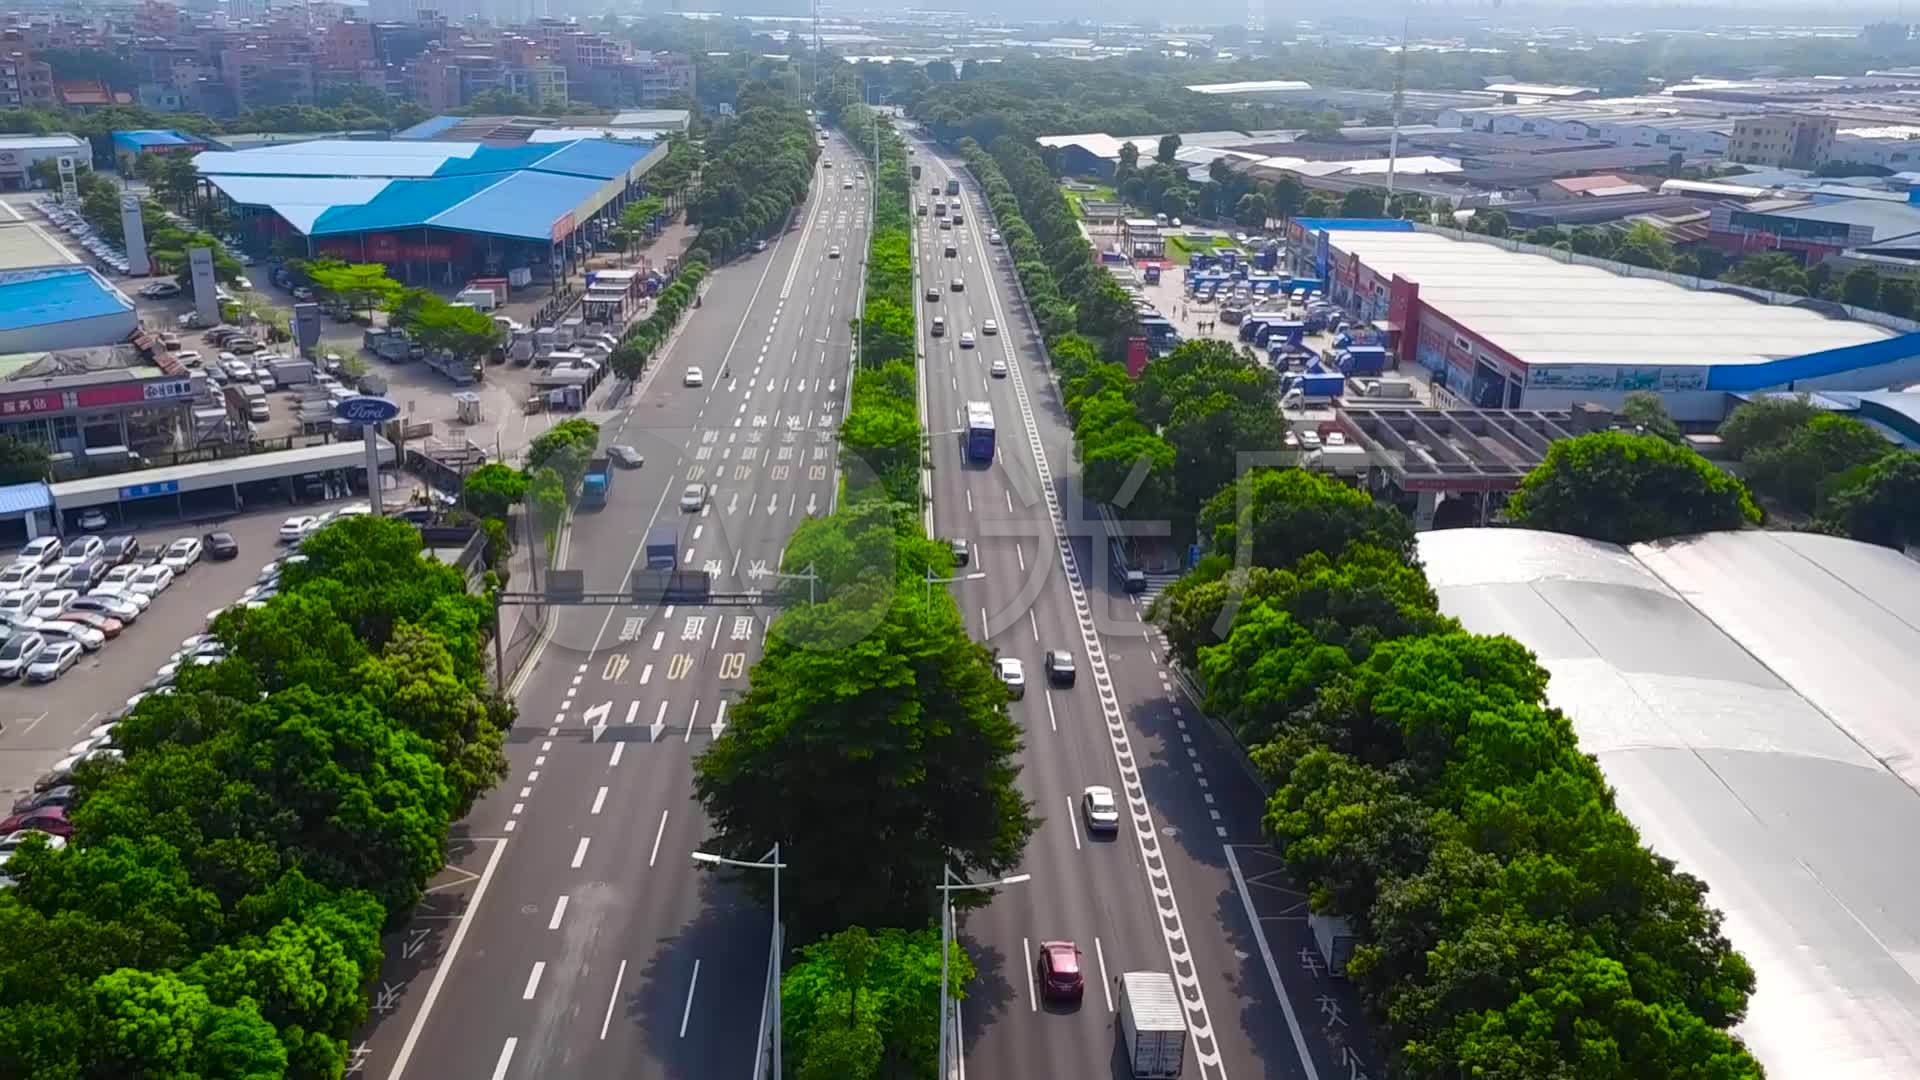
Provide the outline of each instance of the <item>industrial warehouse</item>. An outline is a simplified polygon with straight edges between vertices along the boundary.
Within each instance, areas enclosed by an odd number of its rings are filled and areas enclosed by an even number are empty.
[[[551,281],[576,271],[628,203],[641,195],[641,177],[667,155],[666,144],[592,139],[500,146],[471,142],[320,140],[237,151],[203,151],[192,159],[205,185],[231,202],[249,239],[263,247],[303,241],[309,255],[389,264],[397,278],[413,284],[457,284],[477,275],[510,277],[516,286]]]
[[[1735,395],[1766,390],[1874,390],[1920,378],[1920,326],[1873,312],[1858,320],[1836,305],[1727,286],[1690,288],[1685,278],[1653,271],[1620,272],[1619,266],[1535,246],[1446,232],[1401,221],[1296,219],[1288,237],[1296,272],[1326,281],[1332,300],[1382,331],[1396,361],[1428,370],[1438,396],[1483,409],[1565,409],[1581,401],[1616,407],[1636,389],[1660,392],[1677,421],[1719,421]]]

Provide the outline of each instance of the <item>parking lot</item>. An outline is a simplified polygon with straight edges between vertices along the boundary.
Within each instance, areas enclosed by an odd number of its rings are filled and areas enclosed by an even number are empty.
[[[277,540],[277,531],[289,512],[283,509],[188,525],[134,531],[150,561],[174,539],[226,530],[237,539],[241,553],[229,561],[203,558],[153,599],[146,612],[96,652],[86,653],[75,667],[51,683],[31,684],[23,680],[0,684],[0,794],[9,800],[31,789],[35,780],[108,715],[124,708],[128,699],[142,688],[190,635],[205,631],[209,614],[238,600],[244,590],[255,583],[265,565],[286,550]],[[343,503],[299,507],[299,513],[318,513]]]

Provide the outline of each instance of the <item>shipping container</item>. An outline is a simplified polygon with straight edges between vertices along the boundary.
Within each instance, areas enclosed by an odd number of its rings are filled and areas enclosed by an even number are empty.
[[[1171,1080],[1181,1075],[1187,1034],[1184,1012],[1171,976],[1163,972],[1127,972],[1122,974],[1119,1033],[1127,1054],[1132,1076],[1140,1080]]]

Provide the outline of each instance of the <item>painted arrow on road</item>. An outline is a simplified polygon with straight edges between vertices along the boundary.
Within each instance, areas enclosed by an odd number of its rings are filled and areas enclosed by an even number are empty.
[[[597,742],[606,729],[612,706],[610,702],[606,702],[588,709],[583,713],[583,721],[589,725],[592,733],[590,741]]]
[[[736,512],[738,504],[738,493],[736,490],[730,497],[726,512],[730,514]]]
[[[727,702],[723,700],[719,703],[719,707],[711,726],[711,737],[716,740],[720,738],[726,727],[724,718],[727,706]]]
[[[810,493],[809,502],[806,509],[810,517],[815,515],[817,510],[817,492]]]

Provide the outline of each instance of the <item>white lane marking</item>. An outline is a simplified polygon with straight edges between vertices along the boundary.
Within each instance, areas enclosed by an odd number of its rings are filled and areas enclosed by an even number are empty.
[[[1033,610],[1030,606],[1028,610],[1030,621],[1030,627],[1033,639],[1036,643],[1040,640],[1037,628],[1037,620],[1035,619]]]
[[[1016,554],[1020,571],[1025,572],[1026,566],[1022,545],[1016,542]]]
[[[664,638],[664,630],[656,631],[656,635],[651,646],[653,650],[658,651],[662,646]]]
[[[1076,851],[1082,850],[1082,844],[1080,836],[1080,824],[1077,814],[1077,808],[1073,796],[1069,794],[1064,796],[1069,809],[1069,820],[1071,824],[1071,831]]]
[[[1095,940],[1097,960],[1101,975],[1101,982],[1109,1012],[1114,1011],[1114,1006],[1111,986],[1111,982],[1108,976],[1101,939],[1096,935]]]
[[[700,702],[697,698],[693,703],[689,718],[685,735],[683,742],[690,742],[693,731],[695,727],[700,707]]]
[[[582,837],[579,841],[571,862],[571,868],[576,869],[582,867],[590,842],[590,837]]]
[[[683,1012],[683,1017],[679,1033],[681,1038],[685,1037],[690,1018],[692,1005],[697,987],[698,976],[700,968],[700,959],[695,959],[686,1002]]]
[[[457,925],[443,962],[436,966],[434,976],[427,990],[420,1009],[415,1016],[388,1076],[388,1080],[401,1080],[424,1026],[452,968],[473,920],[473,913],[479,911],[485,894],[506,846],[506,841],[497,843],[478,881],[471,901]],[[518,1040],[508,1038],[495,1074],[495,1080],[503,1075]]]
[[[622,960],[617,970],[609,1002],[600,1031],[600,1039],[604,1040],[607,1035],[615,1006],[619,999],[619,991],[627,964],[626,960]]]
[[[591,815],[600,815],[608,792],[607,786],[601,786],[598,791],[594,799],[590,812]]]
[[[1252,903],[1249,889],[1239,865],[1232,845],[1223,845],[1229,868],[1254,935],[1256,945],[1269,978],[1286,1020],[1300,1060],[1305,1067],[1308,1080],[1318,1080],[1317,1070],[1310,1053],[1300,1024],[1279,973],[1274,956],[1261,926],[1261,922]]]
[[[1032,961],[1034,956],[1030,943],[1030,939],[1023,937],[1023,945],[1022,956],[1028,984],[1030,1004],[1030,1011],[1037,1012],[1037,995],[1035,987],[1035,965]]]
[[[550,920],[548,930],[553,931],[558,930],[561,924],[568,905],[569,899],[567,895],[563,894],[558,897]]]
[[[974,511],[973,498],[970,489],[965,491],[968,511],[970,516]]]
[[[533,965],[523,992],[523,1000],[532,1000],[537,992],[538,986],[545,967],[545,961],[536,961]]]
[[[664,724],[665,716],[669,706],[668,702],[662,701],[659,706],[653,726],[656,733],[655,737]]]
[[[621,759],[625,743],[618,742],[614,744],[609,764],[610,767],[618,766]]]
[[[671,810],[663,810],[662,816],[656,834],[649,860],[648,867],[654,867],[664,834],[664,829]]]
[[[503,1080],[507,1073],[518,1039],[513,1037],[508,1037],[505,1041],[492,1074],[492,1080]],[[398,1064],[394,1076],[398,1077]]]
[[[1057,733],[1057,722],[1050,692],[1045,694],[1045,699],[1049,716],[1050,729]],[[1076,844],[1078,843],[1076,833]]]
[[[635,701],[631,703],[626,715],[624,723],[630,725],[634,723],[640,702]],[[642,683],[646,681],[643,674]],[[650,665],[647,670],[651,670]]]

